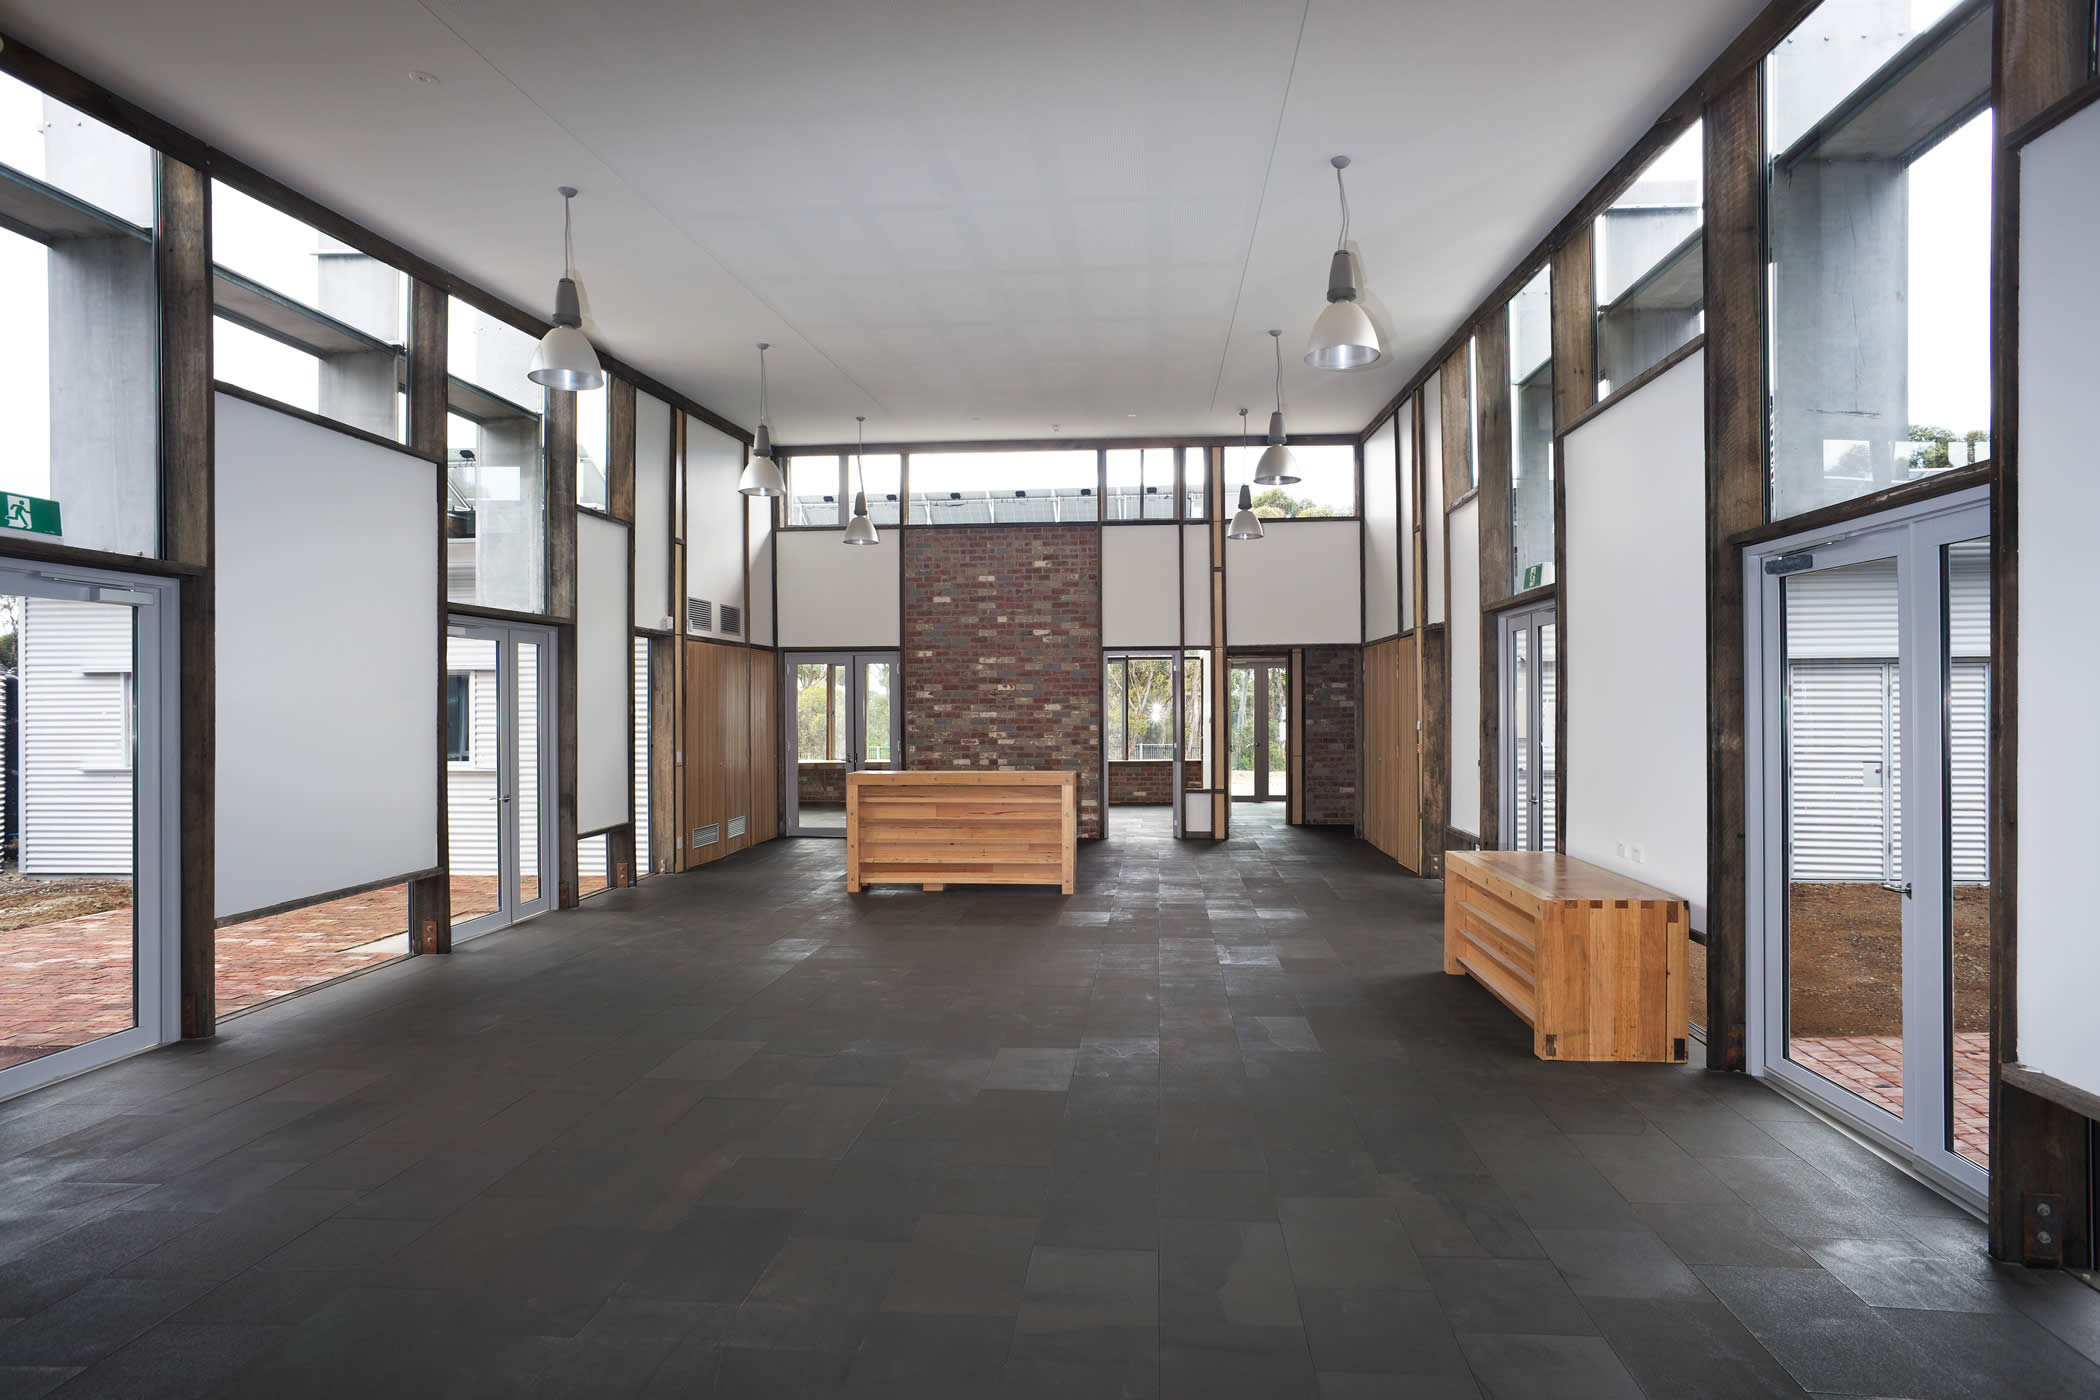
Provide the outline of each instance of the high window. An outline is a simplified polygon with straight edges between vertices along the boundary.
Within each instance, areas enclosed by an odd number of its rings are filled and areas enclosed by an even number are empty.
[[[610,426],[609,404],[610,384],[596,389],[576,392],[577,505],[602,511],[609,510]]]
[[[899,454],[800,454],[786,459],[787,496],[784,517],[787,528],[841,528],[849,518],[854,497],[864,478],[870,521],[877,526],[895,526],[902,520],[903,460]]]
[[[159,553],[158,402],[159,311],[154,254],[155,173],[152,149],[11,78],[0,74],[0,190],[6,214],[0,222],[0,287],[5,287],[8,331],[0,355],[0,415],[7,422],[8,450],[0,456],[0,490],[58,501],[63,544],[145,557]]]
[[[1509,302],[1511,464],[1512,588],[1518,591],[1554,582],[1553,372],[1550,268],[1542,268]]]
[[[545,392],[525,375],[536,342],[532,336],[453,297],[449,309],[449,415],[447,588],[450,600],[527,613],[544,609],[546,557],[545,481],[542,424]]]
[[[1595,221],[1593,238],[1596,309],[1595,333],[1597,396],[1601,400],[1703,331],[1703,151],[1702,125],[1698,121],[1654,159]]]
[[[1104,717],[1106,750],[1109,760],[1171,762],[1174,756],[1171,657],[1117,656],[1105,661],[1106,705]]]
[[[1827,0],[1765,60],[1771,414],[1769,515],[1777,520],[1990,457],[1989,305],[1990,297],[1992,6],[1944,0]]]
[[[1301,481],[1285,486],[1253,486],[1253,476],[1264,447],[1258,443],[1249,447],[1227,446],[1225,464],[1226,505],[1229,512],[1237,501],[1240,486],[1251,485],[1254,514],[1269,519],[1300,519],[1355,516],[1357,510],[1355,448],[1350,445],[1291,445]]]
[[[1091,522],[1100,518],[1098,495],[1101,454],[1094,450],[1071,451],[913,452],[909,462],[910,522],[921,525]]]
[[[1113,521],[1157,520],[1170,521],[1176,517],[1176,482],[1178,451],[1172,448],[1111,449],[1106,452],[1107,519]]]

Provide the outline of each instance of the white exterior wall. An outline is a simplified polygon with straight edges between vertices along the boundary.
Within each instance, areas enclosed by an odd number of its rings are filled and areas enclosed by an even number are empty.
[[[127,750],[125,706],[133,667],[133,616],[128,606],[28,597],[19,639],[21,815],[20,869],[27,875],[131,875],[133,871],[133,758]]]
[[[494,875],[498,873],[497,803],[498,687],[495,643],[478,639],[454,637],[448,639],[448,672],[469,674],[471,688],[471,732],[469,761],[448,763],[447,791],[450,871],[462,875]],[[529,875],[536,869],[538,856],[538,808],[537,647],[520,648],[520,727],[521,741],[519,809],[521,868]]]
[[[634,659],[633,781],[635,844],[635,877],[639,879],[651,873],[649,836],[650,790],[650,646],[648,638],[635,638],[633,643]]]

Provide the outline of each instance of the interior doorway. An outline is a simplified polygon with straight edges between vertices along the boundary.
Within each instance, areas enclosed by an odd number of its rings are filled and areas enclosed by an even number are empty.
[[[552,778],[555,750],[553,688],[556,637],[551,628],[454,616],[448,623],[446,708],[448,859],[453,940],[458,943],[554,907],[553,855],[556,845]]]
[[[840,652],[836,653],[790,653],[786,659],[787,674],[785,767],[786,829],[792,835],[844,838],[845,832],[846,774],[859,771],[887,771],[901,765],[901,706],[893,703],[898,681],[899,652]]]
[[[1552,604],[1503,613],[1500,617],[1500,672],[1502,687],[1499,759],[1501,846],[1508,850],[1550,852],[1558,849],[1556,733],[1557,717],[1557,611]]]
[[[1229,713],[1230,794],[1236,801],[1284,801],[1288,795],[1290,690],[1288,660],[1277,658],[1231,658],[1229,665],[1228,709]]]
[[[1772,544],[1746,557],[1750,636],[1749,717],[1751,956],[1750,1051],[1754,1068],[1825,1105],[1947,1188],[1980,1205],[1988,1186],[1989,950],[1988,756],[1991,563],[1988,504],[1979,491],[1876,517],[1833,540],[1827,533]]]
[[[71,566],[59,571],[23,562],[0,561],[0,650],[8,653],[0,693],[5,782],[5,860],[0,872],[0,1097],[6,1097],[174,1039],[179,1035],[176,883],[179,842],[176,766],[177,586],[173,581]]]

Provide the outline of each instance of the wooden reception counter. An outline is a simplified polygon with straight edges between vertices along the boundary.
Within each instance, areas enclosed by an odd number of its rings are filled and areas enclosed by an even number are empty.
[[[936,892],[949,884],[1057,884],[1065,894],[1073,893],[1076,847],[1077,773],[970,771],[856,772],[846,777],[847,890],[856,893],[868,884],[917,884]]]

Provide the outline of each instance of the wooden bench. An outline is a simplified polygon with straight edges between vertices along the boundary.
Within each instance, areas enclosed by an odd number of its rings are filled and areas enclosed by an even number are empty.
[[[1057,884],[1065,894],[1073,893],[1076,850],[1077,772],[920,771],[916,772],[858,772],[848,775],[846,793],[847,892],[858,892],[867,884],[920,884],[925,891],[939,891],[949,884]]]
[[[1471,976],[1532,1028],[1535,1055],[1547,1060],[1683,1062],[1686,1058],[1688,905],[1673,894],[1553,852],[1448,852],[1445,861],[1445,972]]]

